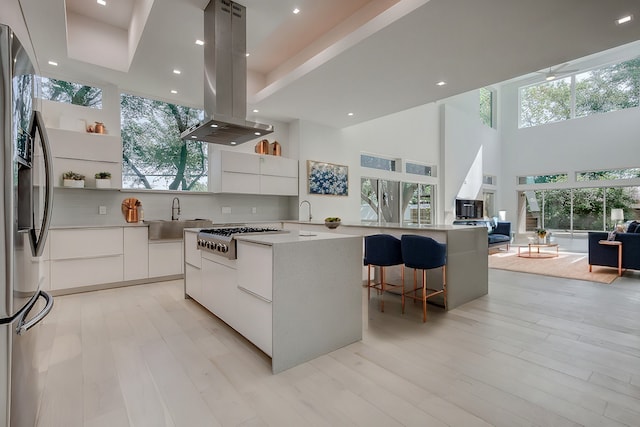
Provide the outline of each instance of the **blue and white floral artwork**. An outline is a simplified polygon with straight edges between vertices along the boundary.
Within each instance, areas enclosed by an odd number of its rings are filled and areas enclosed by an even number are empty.
[[[348,166],[345,166],[309,160],[307,161],[308,171],[309,194],[320,194],[344,196],[348,196]]]

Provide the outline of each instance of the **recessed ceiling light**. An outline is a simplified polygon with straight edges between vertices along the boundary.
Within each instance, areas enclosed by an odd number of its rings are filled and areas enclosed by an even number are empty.
[[[198,137],[194,135],[190,137],[193,139],[196,139]]]
[[[349,116],[354,116],[354,113],[353,112],[349,112],[348,115]]]
[[[181,71],[177,69],[175,69],[174,68],[173,73],[179,75],[181,74]]]
[[[441,81],[437,83],[438,86],[442,86],[446,85],[446,82],[445,81]]]
[[[254,114],[255,113],[258,113],[260,111],[257,109],[253,109]]]
[[[633,19],[633,15],[628,15],[616,20],[616,23],[620,25],[621,24],[627,23],[631,21]]]
[[[231,145],[235,145],[238,144],[234,141],[231,141],[230,144]]]
[[[546,76],[545,80],[547,81],[551,81],[555,79],[556,77],[555,75],[551,74],[547,76]]]
[[[54,61],[48,61],[48,64],[54,66],[58,66],[58,63]]]
[[[215,128],[219,127],[218,126],[217,124],[213,124],[211,125],[210,126],[210,127]]]
[[[261,134],[261,132],[256,132],[254,133],[256,136],[260,136]]]
[[[198,39],[195,42],[195,44],[201,46],[205,44],[206,43],[202,40]]]
[[[178,93],[177,90],[171,90],[170,92],[173,94],[177,94]]]
[[[296,8],[294,10],[293,8],[293,12],[294,14],[298,14],[300,13],[300,9]]]
[[[106,1],[104,0],[97,0],[97,3],[103,6],[106,6]]]
[[[245,56],[248,57],[250,56],[250,53],[246,53]]]

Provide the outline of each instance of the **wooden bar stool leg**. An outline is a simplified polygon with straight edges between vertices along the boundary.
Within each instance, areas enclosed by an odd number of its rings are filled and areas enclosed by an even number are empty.
[[[401,292],[401,300],[402,314],[404,314],[405,306],[405,296],[404,277],[404,265],[402,265],[400,266],[401,270],[401,281],[402,285]]]
[[[444,307],[446,311],[447,309],[447,294],[446,275],[446,265],[443,265],[442,270],[443,268],[443,289]]]
[[[413,271],[414,281],[413,300],[414,304],[416,303],[417,291],[417,269],[414,268]]]
[[[380,308],[381,312],[384,312],[384,302],[385,282],[385,267],[380,266],[380,270],[381,282],[380,281],[381,292],[379,292],[380,296]]]
[[[423,269],[422,272],[423,285],[422,290],[423,315],[423,323],[426,322],[427,314],[426,309],[427,311],[426,303],[427,305],[427,289],[426,274],[426,270]]]
[[[370,300],[371,278],[371,264],[368,264],[368,278],[367,282],[368,292],[368,300]]]

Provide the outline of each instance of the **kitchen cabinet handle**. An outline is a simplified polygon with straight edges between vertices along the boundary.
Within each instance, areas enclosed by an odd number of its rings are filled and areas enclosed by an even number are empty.
[[[16,331],[18,335],[21,335],[37,324],[47,316],[51,310],[53,306],[53,297],[45,291],[39,291],[38,298],[34,299],[32,304],[26,309],[21,318],[17,326]],[[28,315],[35,303],[39,297],[45,298],[46,303],[45,307],[35,316],[29,321],[25,323],[25,319]]]
[[[238,285],[237,287],[242,291],[265,302],[269,303],[273,302],[272,301],[248,289]]]

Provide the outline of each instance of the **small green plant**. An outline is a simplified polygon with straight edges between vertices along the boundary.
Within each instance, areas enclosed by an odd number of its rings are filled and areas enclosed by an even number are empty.
[[[341,218],[337,217],[327,217],[326,219],[325,217],[325,222],[340,222],[341,220]]]
[[[95,174],[95,179],[110,179],[111,177],[111,173],[109,172],[99,172]]]
[[[543,237],[546,236],[547,232],[547,230],[543,228],[538,228],[537,230],[536,228],[536,233],[539,237]]]
[[[62,177],[66,180],[75,180],[77,181],[84,180],[85,176],[81,174],[73,172],[74,171],[68,171],[63,173]]]

